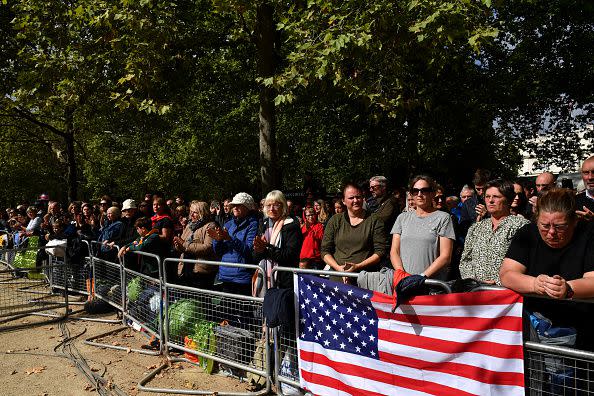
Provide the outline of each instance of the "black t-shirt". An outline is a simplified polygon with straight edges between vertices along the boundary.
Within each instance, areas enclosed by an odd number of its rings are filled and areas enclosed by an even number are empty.
[[[572,280],[582,278],[584,273],[594,271],[594,224],[579,222],[576,228],[571,242],[563,248],[555,249],[548,246],[541,238],[536,224],[532,223],[524,226],[517,232],[509,247],[506,257],[515,260],[526,267],[526,274],[536,277],[542,273],[550,276],[559,275],[566,280]],[[594,343],[592,337],[593,328],[591,314],[594,310],[593,304],[579,303],[567,300],[553,300],[542,298],[528,297],[524,300],[526,308],[532,312],[539,312],[551,320],[556,327],[575,327],[578,332],[578,347],[592,349]]]
[[[571,242],[566,246],[560,249],[551,248],[542,240],[536,224],[532,223],[524,226],[517,232],[509,247],[506,257],[519,262],[527,268],[526,274],[536,277],[542,273],[550,276],[559,275],[567,280],[572,280],[582,278],[584,273],[594,271],[594,224],[578,222]]]
[[[592,199],[587,196],[586,197],[586,192],[582,192],[576,195],[576,204],[577,210],[582,211],[584,206],[590,210],[590,211],[594,211],[594,199]]]

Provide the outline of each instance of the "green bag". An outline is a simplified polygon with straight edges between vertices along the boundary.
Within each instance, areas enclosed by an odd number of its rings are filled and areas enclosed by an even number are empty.
[[[213,355],[216,351],[216,340],[214,331],[215,323],[204,320],[199,320],[195,325],[193,334],[191,337],[196,344],[196,350]],[[211,374],[214,368],[214,360],[199,356],[199,365],[206,373]]]
[[[19,268],[35,268],[36,266],[37,250],[33,249],[31,250],[22,251],[16,253],[13,263],[14,267]],[[32,236],[28,238],[28,248],[37,248],[39,243],[39,236]],[[29,271],[27,275],[29,279],[40,279],[45,276],[37,270],[35,271]]]

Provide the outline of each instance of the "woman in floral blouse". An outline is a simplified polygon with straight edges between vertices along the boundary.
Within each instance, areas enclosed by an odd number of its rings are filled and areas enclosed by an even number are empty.
[[[484,283],[500,285],[499,272],[501,265],[512,239],[519,228],[530,222],[521,216],[511,216],[510,208],[515,196],[513,183],[497,179],[486,184],[485,201],[489,217],[476,222],[470,228],[467,235],[460,263],[461,278],[472,278]]]

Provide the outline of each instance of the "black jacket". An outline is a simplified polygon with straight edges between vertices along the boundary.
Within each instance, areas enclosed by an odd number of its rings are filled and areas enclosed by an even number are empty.
[[[296,219],[288,217],[280,231],[281,243],[281,248],[268,244],[267,249],[260,253],[254,252],[253,256],[257,263],[265,258],[277,262],[279,266],[286,267],[298,268],[301,248],[303,239],[299,223]],[[277,282],[276,286],[280,288],[292,288],[292,274],[287,272],[279,272],[277,276]]]

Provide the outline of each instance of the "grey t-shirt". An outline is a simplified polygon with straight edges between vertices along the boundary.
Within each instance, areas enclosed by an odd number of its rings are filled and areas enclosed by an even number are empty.
[[[455,240],[455,235],[452,221],[450,215],[441,211],[436,211],[424,217],[418,216],[415,211],[409,211],[399,215],[391,231],[391,234],[400,234],[400,254],[404,267],[405,271],[411,274],[419,274],[429,267],[434,260],[439,256],[439,237],[444,237]],[[447,267],[432,277],[441,280],[445,280],[447,276]]]

